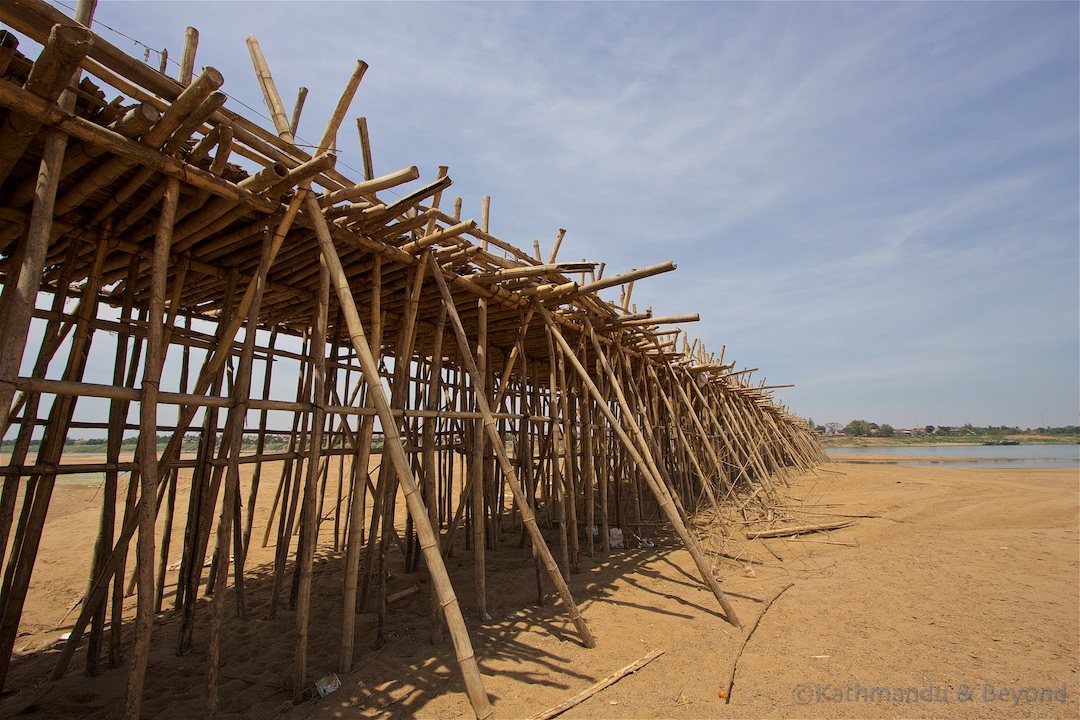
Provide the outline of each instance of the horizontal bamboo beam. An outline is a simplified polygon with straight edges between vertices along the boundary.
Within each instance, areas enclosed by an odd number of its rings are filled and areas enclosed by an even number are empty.
[[[680,324],[700,321],[700,315],[696,312],[691,314],[655,317],[640,319],[632,319],[628,320],[621,318],[616,318],[608,323],[614,327],[641,327],[665,324]]]
[[[9,82],[0,81],[0,106],[34,115],[47,124],[91,144],[103,146],[108,150],[137,164],[145,165],[197,188],[225,198],[229,198],[261,212],[272,213],[280,209],[280,204],[239,187],[208,172],[167,155],[162,154],[92,122],[66,112]]]
[[[472,280],[479,283],[500,282],[507,280],[522,278],[529,278],[546,275],[550,273],[579,272],[593,269],[598,264],[594,262],[578,262],[574,263],[558,263],[507,268],[485,273],[479,273],[472,276]]]
[[[343,201],[350,201],[415,180],[419,178],[419,171],[415,165],[397,172],[362,182],[330,193],[319,199],[320,206],[327,207]]]
[[[602,279],[580,286],[578,293],[583,294],[594,293],[604,289],[675,270],[677,267],[672,260],[655,265]]]

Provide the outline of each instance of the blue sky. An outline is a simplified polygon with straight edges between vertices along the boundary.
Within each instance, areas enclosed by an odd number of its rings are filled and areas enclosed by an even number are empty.
[[[700,312],[703,320],[684,329],[769,384],[796,384],[775,394],[795,413],[821,423],[862,418],[899,426],[975,423],[1032,426],[1077,424],[1080,396],[1080,9],[1078,3],[526,3],[120,2],[100,0],[96,20],[179,60],[186,25],[201,30],[197,67],[210,64],[224,73],[229,107],[250,116],[265,112],[243,39],[257,36],[288,105],[301,84],[311,89],[298,135],[316,140],[357,58],[370,64],[350,115],[368,117],[376,175],[417,164],[424,183],[445,163],[468,216],[479,219],[481,197],[492,195],[492,232],[525,249],[537,238],[546,256],[560,227],[568,230],[559,258],[605,261],[608,274],[674,259],[679,271],[636,284],[633,300],[661,315]],[[339,139],[339,169],[359,179],[362,174],[354,123],[348,121]],[[98,25],[105,39],[141,57],[142,47]]]

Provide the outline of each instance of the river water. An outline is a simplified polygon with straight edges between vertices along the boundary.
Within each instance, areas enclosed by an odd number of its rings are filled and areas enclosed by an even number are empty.
[[[1080,468],[1080,444],[1033,444],[1008,446],[958,445],[941,446],[935,445],[918,446],[910,445],[886,447],[843,447],[827,448],[826,452],[832,459],[857,462],[860,455],[895,456],[897,464],[910,465],[934,465],[939,464],[950,467],[1049,469],[1056,468]],[[965,458],[960,461],[953,458]]]

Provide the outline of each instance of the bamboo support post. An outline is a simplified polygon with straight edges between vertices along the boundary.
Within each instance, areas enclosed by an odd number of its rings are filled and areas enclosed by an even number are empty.
[[[149,657],[155,598],[154,580],[155,508],[150,500],[156,493],[158,472],[157,441],[157,396],[164,357],[164,329],[161,320],[165,314],[166,276],[175,210],[179,200],[180,182],[172,178],[166,192],[153,254],[151,283],[152,291],[146,361],[140,401],[140,476],[142,501],[139,509],[138,564],[139,587],[135,628],[135,648],[129,673],[123,717],[135,720],[140,714],[144,677]]]

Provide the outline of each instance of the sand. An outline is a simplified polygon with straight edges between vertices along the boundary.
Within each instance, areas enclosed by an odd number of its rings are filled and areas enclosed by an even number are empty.
[[[571,588],[599,644],[591,651],[580,646],[560,604],[538,606],[531,557],[516,548],[516,533],[504,537],[502,549],[489,555],[489,622],[477,621],[469,556],[462,550],[448,562],[496,714],[503,718],[526,717],[551,707],[656,649],[664,655],[562,715],[568,718],[943,717],[1080,717],[1080,487],[1076,470],[978,469],[835,463],[816,473],[793,478],[786,493],[805,522],[851,516],[858,524],[841,530],[767,542],[779,560],[759,542],[713,537],[705,546],[747,559],[748,564],[711,555],[744,629],[729,626],[675,537],[656,528],[653,548],[633,548],[582,559],[581,572],[571,577]],[[268,567],[273,550],[255,544],[249,563],[247,619],[227,618],[220,691],[220,717],[255,718],[469,717],[471,713],[448,641],[432,646],[427,579],[395,568],[389,591],[419,586],[421,591],[391,606],[388,645],[374,651],[372,615],[359,616],[356,663],[334,694],[293,704],[290,684],[295,618],[289,609],[268,621]],[[24,618],[0,716],[119,718],[127,665],[85,678],[80,654],[63,681],[45,680],[58,652],[56,640],[74,620],[96,527],[99,497],[95,486],[58,487]],[[167,609],[157,625],[143,708],[146,718],[201,717],[205,694],[206,611],[199,616],[194,651],[182,658],[173,652],[178,624]],[[325,548],[316,564],[310,665],[312,681],[336,668],[341,619],[341,557]],[[730,682],[735,669],[728,703],[718,695]]]

